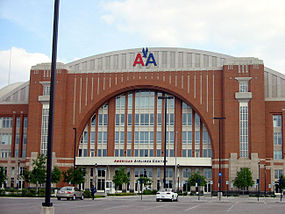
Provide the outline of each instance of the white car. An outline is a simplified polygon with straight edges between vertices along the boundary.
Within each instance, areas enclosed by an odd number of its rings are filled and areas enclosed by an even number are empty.
[[[158,191],[156,195],[156,200],[157,202],[161,200],[161,201],[166,200],[174,201],[178,201],[178,194],[172,191],[172,189],[164,189],[159,191]]]

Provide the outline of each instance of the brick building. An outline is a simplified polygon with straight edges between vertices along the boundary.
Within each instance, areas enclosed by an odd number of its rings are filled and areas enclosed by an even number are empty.
[[[221,190],[233,189],[233,181],[240,168],[247,167],[251,169],[254,181],[260,178],[260,189],[268,191],[274,190],[273,184],[285,170],[285,153],[283,132],[285,132],[285,75],[264,67],[263,61],[252,57],[235,57],[211,52],[180,48],[152,48],[148,49],[133,49],[113,52],[92,56],[65,64],[57,63],[55,98],[53,164],[64,170],[74,165],[74,147],[76,154],[75,164],[86,169],[86,181],[83,187],[88,188],[95,183],[99,191],[112,191],[112,178],[116,169],[124,165],[131,178],[128,191],[138,191],[137,180],[141,175],[146,175],[152,179],[151,189],[159,189],[163,179],[164,138],[166,133],[166,147],[167,161],[166,182],[168,187],[185,189],[187,179],[191,172],[198,171],[207,178],[208,183],[204,188],[205,192],[218,189],[219,179],[219,162],[221,169]],[[40,64],[32,67],[29,82],[10,85],[0,90],[0,166],[5,167],[8,177],[6,186],[22,186],[23,182],[19,175],[24,167],[31,167],[32,160],[40,154],[47,152],[47,133],[50,79],[50,64]],[[219,121],[213,117],[226,117],[221,122],[221,141],[219,141]],[[173,97],[167,100],[167,117],[165,118],[165,99],[157,99],[163,96]],[[257,189],[256,183],[251,189]]]

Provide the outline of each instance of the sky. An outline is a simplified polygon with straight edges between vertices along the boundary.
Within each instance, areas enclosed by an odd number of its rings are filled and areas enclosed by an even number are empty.
[[[256,57],[264,61],[265,66],[284,74],[285,73],[285,0],[279,0],[138,0],[60,0],[60,10],[58,40],[57,61],[67,63],[84,57],[107,52],[132,48],[151,47],[178,47],[205,50],[240,57]],[[0,89],[12,83],[28,81],[31,66],[45,62],[51,62],[53,10],[54,0],[0,0]]]

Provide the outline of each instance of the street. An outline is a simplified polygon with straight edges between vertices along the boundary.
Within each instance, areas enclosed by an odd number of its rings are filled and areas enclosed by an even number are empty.
[[[280,202],[278,198],[260,198],[259,203],[256,198],[233,198],[235,197],[224,198],[220,201],[215,197],[203,197],[199,200],[195,197],[180,197],[178,202],[155,202],[155,196],[143,196],[143,200],[140,200],[140,196],[133,196],[131,197],[114,197],[98,198],[93,201],[89,199],[72,201],[63,200],[59,201],[52,199],[55,209],[55,214],[89,214],[93,213],[108,214],[114,213],[119,214],[133,213],[138,214],[163,214],[184,213],[207,214],[209,213],[214,214],[228,213],[251,214],[265,214],[269,213],[280,214],[284,214],[285,206],[285,202]],[[32,214],[40,214],[41,204],[45,199],[21,198],[0,198],[0,213],[6,214],[21,214],[25,213]]]

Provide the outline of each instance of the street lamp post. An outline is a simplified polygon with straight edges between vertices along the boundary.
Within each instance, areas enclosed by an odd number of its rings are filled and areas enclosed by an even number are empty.
[[[266,163],[264,166],[264,182],[265,180],[264,185],[264,196],[266,196]]]
[[[214,117],[214,120],[219,120],[219,183],[218,181],[219,190],[218,197],[219,195],[219,200],[221,200],[221,189],[222,179],[221,164],[221,120],[227,119],[224,117]]]
[[[257,199],[259,202],[260,188],[260,160],[258,163],[258,192]]]
[[[51,72],[50,91],[49,111],[48,130],[48,137],[47,158],[47,170],[46,183],[45,202],[42,203],[42,212],[46,213],[50,213],[54,212],[53,205],[51,202],[50,198],[51,192],[51,177],[52,161],[52,157],[53,135],[53,128],[54,106],[54,102],[56,75],[56,69],[57,47],[58,30],[59,8],[59,0],[55,0],[54,3],[54,14],[53,31],[52,52]]]
[[[173,97],[165,96],[158,96],[158,99],[162,99],[165,100],[164,110],[165,116],[164,129],[165,133],[164,140],[164,176],[163,180],[164,188],[166,188],[166,141],[167,137],[166,139],[167,129],[166,131],[167,127],[167,100],[169,99],[173,99]]]
[[[75,161],[76,163],[76,144],[77,132],[77,128],[73,128],[74,132],[74,161],[73,172],[73,176],[75,176],[75,171],[76,165]],[[75,188],[75,183],[74,186]]]

